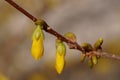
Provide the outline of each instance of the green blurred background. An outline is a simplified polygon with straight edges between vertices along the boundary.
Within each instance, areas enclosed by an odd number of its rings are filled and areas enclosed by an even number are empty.
[[[66,63],[66,65],[61,75],[59,75],[56,73],[54,65],[55,65],[55,37],[45,32],[45,51],[44,55],[41,60],[37,61],[35,61],[31,55],[30,48],[31,50],[31,37],[35,27],[34,23],[28,18],[14,8],[10,5],[4,0],[0,0],[0,80],[120,80],[120,61],[113,60],[104,58],[100,59],[98,64],[92,69],[89,68],[86,61],[83,65],[80,61],[80,58],[81,52],[75,50],[71,50],[67,48]],[[120,4],[120,0],[12,0],[14,1],[33,15],[38,18],[42,18],[43,19],[54,29],[62,34],[66,33],[67,32],[71,32],[75,33],[77,37],[77,41],[80,43],[84,42],[88,42],[92,44],[100,37],[104,37],[104,42],[103,47],[104,51],[114,54],[120,55]]]

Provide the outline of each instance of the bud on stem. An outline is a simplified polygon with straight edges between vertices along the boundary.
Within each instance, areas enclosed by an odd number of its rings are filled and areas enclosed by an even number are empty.
[[[82,43],[81,46],[86,50],[84,51],[88,51],[88,52],[93,50],[92,46],[90,45],[92,44],[86,43]]]
[[[97,64],[98,60],[96,55],[93,55],[92,57],[92,61],[94,65]]]
[[[103,42],[103,39],[101,38],[99,38],[94,45],[94,47],[97,51],[97,49],[101,49],[101,46]]]
[[[86,54],[84,53],[82,53],[80,57],[80,61],[83,63],[86,57]]]
[[[41,24],[37,24],[36,27],[36,28],[33,34],[32,39],[32,49],[31,47],[32,56],[33,56],[35,60],[37,60],[41,58],[44,52],[44,43],[43,45],[44,39],[44,34],[42,30],[42,25]]]
[[[76,35],[73,33],[71,32],[69,32],[64,35],[67,39],[68,39],[74,42],[76,42]]]
[[[55,67],[58,74],[61,74],[63,70],[65,63],[65,59],[66,51],[66,47],[62,41],[60,40],[56,40],[56,62]]]
[[[93,68],[93,63],[91,57],[88,61],[88,64],[90,68]]]

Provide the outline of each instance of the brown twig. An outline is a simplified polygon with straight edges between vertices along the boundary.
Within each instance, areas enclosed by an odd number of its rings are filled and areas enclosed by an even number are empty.
[[[113,54],[109,54],[105,52],[100,53],[103,54],[101,56],[108,58],[115,59],[116,60],[120,60],[120,56]]]
[[[54,30],[50,27],[49,27],[47,23],[45,21],[45,24],[43,28],[45,31],[55,36],[59,39],[60,39],[65,42],[70,44],[73,45],[72,49],[76,49],[82,51],[84,54],[85,50],[76,42],[73,42],[70,40],[66,38]],[[6,1],[19,11],[29,18],[34,22],[36,22],[38,19],[29,13],[17,4],[13,1],[11,0],[4,0]],[[100,56],[109,58],[113,59],[120,60],[120,56],[118,56],[106,53],[107,52],[100,51],[102,52],[96,51],[92,51],[90,52]],[[42,19],[42,21],[43,21],[43,20]]]
[[[33,21],[35,21],[33,22],[37,21],[37,18],[36,18],[29,13],[17,4],[13,1],[11,0],[4,0],[6,1],[10,4],[15,8],[21,12]]]

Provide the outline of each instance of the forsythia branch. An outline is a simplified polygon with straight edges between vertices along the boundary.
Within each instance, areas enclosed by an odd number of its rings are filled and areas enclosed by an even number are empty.
[[[71,41],[67,39],[63,36],[57,32],[47,25],[47,23],[41,19],[41,21],[45,22],[44,25],[44,27],[43,27],[45,31],[51,34],[52,34],[63,41],[67,42],[65,43],[70,43],[75,45],[77,46],[73,47],[79,50],[84,51],[84,49],[82,49],[81,45],[80,47],[78,43],[74,42]],[[13,1],[11,0],[4,0],[6,1],[14,7],[21,12],[26,16],[32,20],[34,22],[36,22],[38,19],[29,13],[17,4]]]
[[[72,45],[72,47],[68,45],[70,49],[76,49],[80,51],[84,54],[85,53],[85,49],[80,46],[77,42],[73,41],[70,40],[66,38],[54,30],[49,26],[48,25],[45,21],[41,19],[40,21],[42,21],[44,25],[43,24],[43,29],[47,32],[55,36],[62,41],[66,42],[67,43]],[[22,13],[29,18],[34,22],[36,22],[38,19],[29,13],[17,4],[13,1],[11,0],[4,0],[7,2]],[[96,55],[104,57],[113,59],[118,60],[120,60],[120,56],[112,54],[107,53],[102,51],[96,50],[92,50],[94,51],[87,52],[86,55],[92,54],[96,54]]]

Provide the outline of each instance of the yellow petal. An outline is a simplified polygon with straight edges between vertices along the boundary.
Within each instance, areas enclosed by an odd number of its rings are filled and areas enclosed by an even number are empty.
[[[32,44],[32,48],[31,49],[32,55],[36,61],[37,60],[40,59],[42,56],[44,51],[43,40],[44,39],[39,38],[39,40],[34,39]]]
[[[55,68],[58,74],[61,74],[63,70],[65,63],[65,59],[66,51],[66,47],[62,41],[58,39],[56,41],[56,61]]]
[[[55,67],[58,74],[62,74],[61,73],[63,70],[65,62],[65,56],[64,55],[60,55],[58,52],[56,55],[56,63]]]

